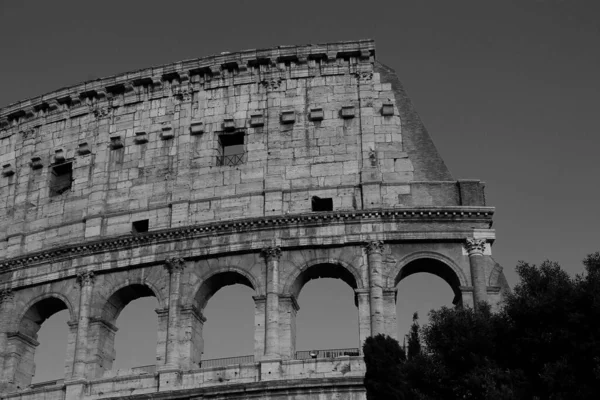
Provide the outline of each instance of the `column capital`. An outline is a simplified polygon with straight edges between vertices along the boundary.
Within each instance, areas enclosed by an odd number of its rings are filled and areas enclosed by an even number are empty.
[[[8,302],[12,301],[14,297],[14,291],[13,293],[12,289],[3,289],[5,290],[0,290],[0,304],[2,304],[4,302]]]
[[[271,247],[262,248],[261,253],[266,260],[267,261],[274,260],[272,259],[279,260],[281,257],[282,252],[280,247],[278,246],[269,246]]]
[[[368,255],[373,254],[383,254],[384,242],[379,240],[374,240],[372,241],[368,241],[364,246]]]
[[[474,255],[481,255],[484,253],[486,245],[486,239],[467,238],[466,241],[465,246],[469,256]]]
[[[77,274],[77,276],[76,280],[80,287],[91,286],[93,285],[95,278],[94,272],[90,271],[84,271],[86,272],[81,272]]]
[[[169,258],[165,260],[165,267],[171,275],[175,272],[182,272],[186,265],[185,262],[186,261],[182,258]]]

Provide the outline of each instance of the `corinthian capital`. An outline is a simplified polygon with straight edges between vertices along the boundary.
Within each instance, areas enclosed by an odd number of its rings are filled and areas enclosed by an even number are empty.
[[[467,238],[465,246],[467,251],[470,255],[478,254],[482,254],[485,250],[486,244],[486,239]]]
[[[0,304],[4,303],[2,302],[7,302],[11,301],[14,297],[14,292],[10,289],[3,289],[5,290],[0,290]]]
[[[366,243],[365,247],[367,254],[382,254],[384,245],[383,241],[377,240],[373,240],[375,241],[370,241]]]
[[[185,267],[185,260],[182,258],[169,258],[165,260],[165,267],[169,272],[171,274],[175,272],[182,272]]]
[[[281,255],[281,248],[277,246],[271,246],[269,247],[263,248],[261,252],[263,256],[268,261],[273,259],[278,260],[280,259]]]
[[[93,285],[94,279],[95,278],[94,273],[90,271],[85,271],[87,272],[82,272],[77,274],[77,283],[81,286],[79,287],[89,286]]]

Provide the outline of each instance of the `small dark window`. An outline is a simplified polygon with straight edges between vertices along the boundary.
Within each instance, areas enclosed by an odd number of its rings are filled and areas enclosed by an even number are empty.
[[[332,211],[333,209],[333,203],[332,198],[320,198],[316,196],[313,196],[311,201],[312,205],[312,211]]]
[[[148,232],[149,226],[149,222],[148,218],[143,220],[135,221],[132,224],[132,233],[139,233]]]
[[[245,163],[244,138],[244,132],[236,132],[238,133],[226,134],[219,135],[220,153],[217,159],[217,164],[223,166],[233,166]]]
[[[57,165],[51,168],[50,183],[50,196],[56,196],[60,195],[65,192],[70,190],[72,186],[72,162]]]

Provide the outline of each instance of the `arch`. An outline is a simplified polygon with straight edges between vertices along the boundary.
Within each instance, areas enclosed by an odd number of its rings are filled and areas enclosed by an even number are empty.
[[[152,284],[143,280],[127,280],[126,282],[116,286],[110,291],[111,295],[105,300],[101,310],[101,319],[114,325],[120,313],[131,301],[144,297],[155,297],[159,303],[159,307],[166,307],[166,305],[160,294],[160,291]]]
[[[245,270],[234,267],[227,267],[215,270],[203,277],[199,286],[195,292],[194,300],[199,310],[203,310],[210,299],[217,291],[226,286],[241,284],[248,287],[253,290],[259,295],[261,295],[260,286],[254,276]]]
[[[15,321],[17,331],[26,334],[35,339],[38,330],[42,323],[56,313],[66,309],[69,311],[70,321],[75,321],[76,317],[73,305],[67,297],[59,293],[51,292],[37,296],[28,302],[22,310]],[[24,323],[26,317],[31,321],[35,321],[37,328],[32,334],[23,331],[22,328],[30,331],[35,325]],[[23,325],[32,325],[27,327]]]
[[[55,314],[64,310],[68,310],[72,322],[76,320],[73,307],[69,300],[63,294],[52,292],[43,294],[32,299],[27,304],[18,315],[16,321],[16,333],[12,334],[8,344],[10,353],[18,355],[9,373],[13,376],[14,382],[17,388],[22,388],[27,386],[31,383],[35,373],[35,356],[37,345],[38,333],[43,323]],[[66,348],[67,356],[66,365],[70,362]]]
[[[453,260],[448,257],[438,253],[426,251],[421,251],[410,254],[399,260],[394,269],[394,286],[396,286],[405,278],[416,273],[424,272],[433,274],[446,281],[453,291],[455,296],[453,303],[459,305],[462,301],[462,297],[461,286],[469,286],[467,278],[462,270]]]
[[[283,293],[293,294],[297,299],[303,286],[309,281],[313,279],[324,278],[332,278],[341,279],[354,289],[360,289],[364,288],[361,275],[353,266],[339,259],[323,258],[318,258],[310,261],[294,271],[288,278],[284,286]],[[316,267],[321,265],[325,267],[317,269]]]

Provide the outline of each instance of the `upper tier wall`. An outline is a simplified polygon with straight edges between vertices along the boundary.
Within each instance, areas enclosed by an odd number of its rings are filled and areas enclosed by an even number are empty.
[[[479,181],[454,182],[441,161],[428,169],[437,171],[434,175],[414,169],[437,155],[431,142],[426,158],[419,154],[418,145],[426,135],[414,128],[414,110],[406,108],[408,99],[391,71],[375,64],[373,41],[363,41],[242,52],[189,61],[93,81],[10,106],[0,111],[0,259],[74,242],[132,233],[134,221],[148,220],[149,231],[228,219],[311,211],[311,197],[332,198],[333,210],[412,206],[485,206],[482,185]],[[409,150],[403,142],[403,129],[408,130]]]

